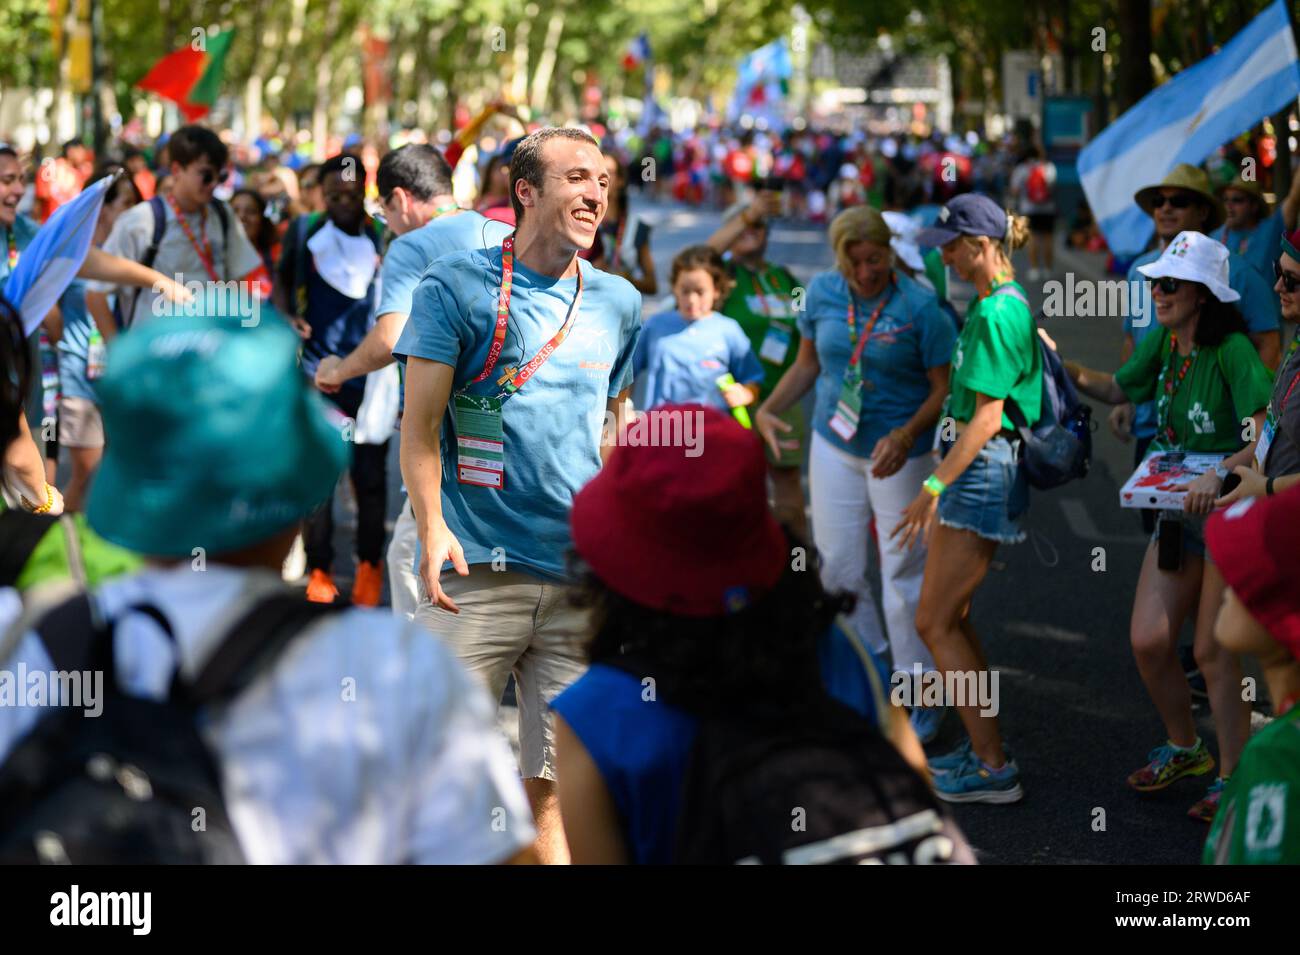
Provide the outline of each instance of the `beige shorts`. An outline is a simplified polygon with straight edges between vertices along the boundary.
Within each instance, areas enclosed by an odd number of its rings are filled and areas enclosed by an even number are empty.
[[[509,674],[514,673],[518,711],[521,777],[555,779],[554,725],[549,703],[586,671],[589,612],[569,605],[570,587],[514,571],[494,571],[490,564],[475,564],[465,578],[450,570],[441,576],[442,587],[461,610],[457,615],[432,606],[422,580],[418,585],[420,603],[413,619],[445,642],[467,669],[483,681],[495,702],[501,700]]]
[[[105,447],[103,423],[99,408],[94,402],[84,398],[64,395],[59,398],[59,444],[64,447],[87,449],[99,449]]]

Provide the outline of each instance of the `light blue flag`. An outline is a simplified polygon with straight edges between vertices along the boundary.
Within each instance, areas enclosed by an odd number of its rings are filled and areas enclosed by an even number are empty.
[[[1152,220],[1133,202],[1136,190],[1159,182],[1178,163],[1200,164],[1218,147],[1236,137],[1262,118],[1292,104],[1300,93],[1300,66],[1291,25],[1283,0],[1277,0],[1234,37],[1220,52],[1188,68],[1148,94],[1080,151],[1077,166],[1090,208],[1112,251],[1127,256],[1144,250],[1153,232]]]
[[[5,296],[21,315],[24,334],[30,336],[58,301],[81,267],[88,253],[105,195],[119,174],[99,179],[70,202],[58,208],[23,252],[5,287]]]

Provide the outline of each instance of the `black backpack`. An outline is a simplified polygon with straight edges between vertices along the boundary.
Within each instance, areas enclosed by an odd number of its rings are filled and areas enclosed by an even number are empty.
[[[814,721],[701,720],[688,766],[677,825],[675,861],[679,864],[946,864],[975,862],[973,852],[928,785],[870,723],[845,706],[827,698],[824,716]]]
[[[46,514],[36,514],[15,508],[0,510],[0,587],[14,587],[36,548],[47,532],[59,521],[59,517]]]
[[[1087,475],[1090,468],[1092,450],[1091,431],[1091,408],[1082,402],[1058,354],[1036,335],[1042,362],[1042,386],[1039,420],[1031,426],[1016,402],[1008,396],[1004,405],[1007,415],[1022,438],[1021,464],[1030,485],[1041,490],[1051,489]],[[1009,294],[1029,307],[1028,300],[1012,285],[1002,285],[990,295]]]
[[[187,684],[174,675],[168,698],[161,702],[127,695],[117,683],[114,650],[114,621],[103,622],[91,597],[82,594],[46,613],[36,628],[56,671],[97,671],[103,674],[102,712],[96,717],[84,716],[82,707],[62,706],[49,713],[16,745],[0,767],[0,864],[63,863],[110,864],[238,864],[245,860],[224,807],[217,762],[197,731],[196,719],[199,707],[235,698],[309,624],[347,605],[307,603],[300,594],[281,592],[260,600],[232,626],[197,679]],[[128,608],[154,618],[173,641],[172,630],[159,610],[147,605]]]
[[[150,243],[139,261],[145,268],[152,268],[157,255],[166,227],[165,201],[162,196],[156,195],[147,201],[151,210],[153,222],[153,230]],[[137,301],[142,289],[137,288],[132,296],[129,309],[122,310],[120,296],[114,299],[114,316],[119,329],[123,329],[134,320],[134,313]],[[214,198],[210,202],[210,206],[216,215],[220,224],[224,248],[229,249],[229,237],[230,215],[221,200]]]

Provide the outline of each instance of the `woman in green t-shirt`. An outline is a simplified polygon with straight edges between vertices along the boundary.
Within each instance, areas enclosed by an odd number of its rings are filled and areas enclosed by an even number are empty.
[[[1199,232],[1181,232],[1154,263],[1138,268],[1151,281],[1158,329],[1152,330],[1114,376],[1066,362],[1066,367],[1081,392],[1111,404],[1156,400],[1158,430],[1150,450],[1222,454],[1220,466],[1188,483],[1181,513],[1164,511],[1144,557],[1133,606],[1130,639],[1140,674],[1168,732],[1168,741],[1150,752],[1149,763],[1128,776],[1128,785],[1142,793],[1163,789],[1184,776],[1202,776],[1214,770],[1214,759],[1196,732],[1188,686],[1175,647],[1186,616],[1195,607],[1194,654],[1207,684],[1220,748],[1221,774],[1188,814],[1207,822],[1214,818],[1224,786],[1250,733],[1250,705],[1242,698],[1240,662],[1213,641],[1213,623],[1223,598],[1224,580],[1205,550],[1203,525],[1231,468],[1248,463],[1252,452],[1245,439],[1261,430],[1272,377],[1258,357],[1234,302],[1240,297],[1228,284],[1228,249]],[[1172,561],[1177,569],[1161,569]],[[1160,551],[1172,556],[1161,562]]]
[[[969,616],[972,597],[984,579],[998,544],[1023,540],[1020,521],[1028,502],[1028,484],[1018,461],[1019,439],[1003,406],[1014,401],[1029,422],[1039,419],[1043,366],[1034,322],[1024,291],[1014,281],[1009,254],[1028,240],[1028,220],[1010,214],[988,197],[972,193],[956,197],[941,209],[936,225],[918,234],[918,245],[942,247],[943,262],[976,287],[977,297],[970,308],[952,357],[949,402],[939,430],[945,457],[919,490],[892,534],[908,546],[927,537],[929,544],[916,620],[918,631],[945,677],[945,687],[987,686],[987,659]],[[946,701],[956,706],[970,739],[953,752],[931,761],[937,795],[950,802],[1013,803],[1023,798],[1018,768],[1005,749],[989,693],[979,692],[975,699],[961,698]]]

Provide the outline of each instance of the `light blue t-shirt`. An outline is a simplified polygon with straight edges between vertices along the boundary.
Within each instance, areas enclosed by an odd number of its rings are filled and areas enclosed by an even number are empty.
[[[836,269],[817,274],[808,287],[807,306],[797,319],[800,335],[815,343],[820,369],[815,391],[814,426],[817,432],[836,447],[858,457],[869,457],[879,439],[908,421],[931,392],[926,370],[950,364],[956,339],[954,324],[940,309],[935,294],[906,276],[896,274],[893,292],[877,321],[861,358],[863,377],[872,387],[863,386],[860,424],[852,442],[845,442],[829,425],[839,397],[845,372],[854,349],[848,332],[847,313],[851,291],[844,276]],[[881,296],[866,300],[854,296],[857,335],[862,335]],[[918,437],[909,456],[914,457],[928,452],[933,447],[933,428]]]
[[[730,408],[716,383],[719,377],[731,372],[737,383],[756,385],[762,381],[765,372],[752,350],[751,344],[738,322],[715,312],[695,320],[688,320],[673,308],[650,317],[644,324],[633,360],[634,375],[646,378],[643,402],[646,409],[670,403],[699,403],[730,413]]]
[[[90,339],[94,324],[86,306],[85,296],[86,290],[84,282],[75,279],[60,299],[63,321],[63,334],[58,344],[61,393],[67,396],[97,401],[91,382],[87,377],[87,363]]]
[[[454,252],[436,261],[414,291],[409,319],[393,353],[400,361],[412,356],[454,366],[453,393],[442,427],[442,506],[444,519],[461,544],[468,564],[483,564],[504,556],[508,568],[562,581],[571,538],[568,521],[573,497],[599,470],[601,434],[608,400],[617,396],[632,383],[632,359],[641,325],[641,296],[629,282],[579,261],[583,282],[582,302],[569,336],[516,395],[503,400],[504,478],[501,489],[458,483],[454,394],[461,391],[474,396],[500,394],[496,380],[507,367],[518,367],[533,358],[561,327],[577,292],[577,278],[561,280],[534,272],[515,257],[508,336],[494,371],[485,382],[470,384],[482,372],[495,328],[502,259],[500,246],[491,249]]]
[[[414,291],[420,280],[438,258],[456,251],[497,247],[513,230],[509,225],[489,219],[470,209],[456,214],[439,216],[421,227],[396,238],[389,244],[381,266],[380,299],[376,313],[377,317],[394,312],[409,317]],[[399,401],[399,410],[404,410],[404,386]]]
[[[1242,313],[1249,332],[1253,334],[1279,330],[1281,320],[1279,300],[1272,290],[1270,281],[1244,258],[1229,250],[1229,286],[1242,297],[1232,304]],[[1135,406],[1133,433],[1139,439],[1153,437],[1156,430],[1155,402],[1145,402]],[[1150,315],[1141,316],[1135,323],[1133,314],[1126,314],[1123,325],[1124,331],[1132,334],[1135,348],[1156,325],[1153,302]],[[1153,249],[1136,258],[1130,266],[1127,277],[1130,282],[1147,282],[1147,277],[1137,271],[1138,267],[1152,263],[1160,257],[1161,250]],[[1142,299],[1131,294],[1128,301],[1150,300],[1149,296]]]
[[[1230,252],[1240,256],[1257,268],[1271,285],[1274,281],[1273,268],[1281,253],[1280,242],[1284,232],[1284,224],[1280,208],[1259,222],[1252,230],[1228,230],[1226,224],[1211,232],[1211,237],[1227,246]]]
[[[497,248],[513,230],[509,225],[489,219],[473,211],[465,210],[457,214],[439,216],[423,226],[394,239],[386,250],[381,269],[381,293],[376,315],[395,313],[410,316],[414,289],[433,262],[445,255],[461,250]]]

